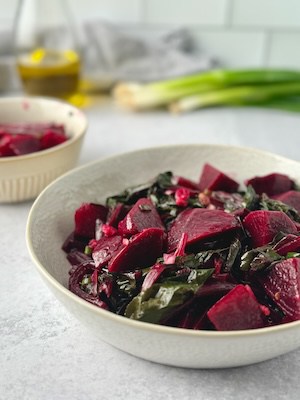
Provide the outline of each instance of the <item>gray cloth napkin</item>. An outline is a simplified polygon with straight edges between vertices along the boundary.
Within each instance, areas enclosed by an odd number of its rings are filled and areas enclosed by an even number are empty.
[[[216,65],[215,59],[205,54],[197,53],[194,48],[192,37],[186,29],[177,29],[155,37],[150,35],[146,36],[129,34],[124,27],[123,29],[105,21],[99,20],[100,21],[87,22],[83,25],[84,31],[84,60],[86,68],[94,77],[102,73],[102,76],[112,81],[124,80],[145,81],[161,80],[197,72],[209,69]]]

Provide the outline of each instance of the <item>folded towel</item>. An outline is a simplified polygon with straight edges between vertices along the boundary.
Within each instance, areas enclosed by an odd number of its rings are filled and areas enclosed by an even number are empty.
[[[108,80],[115,81],[122,80],[149,81],[166,79],[182,75],[190,74],[209,69],[216,64],[212,57],[196,52],[194,48],[192,37],[186,29],[177,29],[155,37],[148,37],[140,35],[129,34],[126,30],[105,21],[99,20],[100,21],[87,22],[83,24],[85,38],[84,39],[84,61],[86,70],[96,77],[101,72]]]

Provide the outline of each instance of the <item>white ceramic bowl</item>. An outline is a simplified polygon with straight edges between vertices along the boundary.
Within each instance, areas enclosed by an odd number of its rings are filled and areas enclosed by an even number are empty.
[[[78,297],[67,289],[69,265],[61,248],[63,241],[73,229],[73,212],[83,202],[101,202],[109,195],[115,194],[128,186],[146,181],[160,172],[168,170],[192,178],[197,178],[204,163],[208,161],[226,172],[232,172],[239,181],[254,175],[275,172],[283,172],[295,179],[300,178],[300,163],[267,153],[253,149],[208,145],[182,145],[147,149],[116,156],[95,162],[72,171],[48,186],[35,202],[29,216],[27,228],[27,244],[33,260],[44,280],[60,301],[81,321],[103,340],[118,348],[136,356],[156,362],[176,366],[196,368],[207,368],[230,367],[250,364],[266,360],[290,351],[300,346],[300,321],[278,326],[260,329],[226,332],[196,331],[162,326],[131,320],[96,307]]]
[[[75,166],[78,158],[82,142],[87,126],[87,120],[83,113],[78,109],[67,103],[53,99],[34,97],[5,97],[0,99],[0,123],[31,123],[42,122],[64,124],[67,135],[72,137],[65,142],[52,148],[45,150],[21,156],[7,157],[0,157],[0,202],[18,202],[34,198],[53,180]]]

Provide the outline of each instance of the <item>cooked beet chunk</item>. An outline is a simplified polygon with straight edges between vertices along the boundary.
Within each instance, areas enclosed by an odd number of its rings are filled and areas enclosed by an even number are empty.
[[[62,248],[66,253],[70,253],[71,251],[78,250],[82,252],[84,252],[84,250],[89,241],[89,239],[81,236],[76,236],[74,232],[72,232],[65,240],[62,246]]]
[[[286,253],[293,252],[299,252],[300,250],[300,236],[299,236],[292,234],[288,234],[287,236],[282,239],[278,242],[275,244],[274,249],[278,254],[284,256],[288,254]]]
[[[121,251],[112,258],[108,265],[109,272],[113,272],[132,271],[136,269],[151,266],[156,262],[157,258],[162,256],[164,232],[161,228],[150,228],[144,230],[131,238],[126,246],[121,249]]]
[[[181,176],[174,176],[174,180],[177,186],[184,187],[193,190],[199,191],[199,184],[193,181]]]
[[[119,223],[118,228],[121,234],[128,235],[133,235],[139,233],[145,229],[152,228],[159,228],[165,230],[164,226],[156,209],[150,199],[146,198],[140,198],[135,204],[122,221]]]
[[[40,143],[41,149],[47,149],[55,146],[60,144],[64,142],[68,139],[64,132],[57,132],[54,130],[49,129],[42,135],[40,139]]]
[[[222,172],[211,165],[206,163],[203,168],[199,183],[200,190],[203,191],[206,189],[213,191],[214,190],[222,190],[228,192],[233,192],[237,191],[239,184],[231,178]]]
[[[3,138],[1,142],[0,154],[7,152],[7,154],[1,154],[4,155],[12,155],[16,156],[23,155],[38,151],[40,150],[40,142],[38,138],[32,135],[28,134],[21,134],[17,135],[8,135]]]
[[[259,305],[250,287],[249,286],[240,284],[234,288],[211,307],[207,313],[208,318],[212,322],[216,329],[220,331],[239,330],[260,328],[264,326],[263,314]]]
[[[0,133],[0,157],[14,156],[15,155],[13,150],[10,145],[12,140],[12,135],[3,133]]]
[[[95,266],[98,268],[103,266],[109,262],[124,246],[123,241],[123,237],[119,235],[114,235],[116,236],[103,237],[93,243],[93,248],[92,257],[95,262]]]
[[[253,248],[263,246],[271,242],[278,232],[282,232],[288,234],[290,233],[295,234],[297,233],[297,229],[295,225],[291,219],[284,213],[280,211],[273,211],[259,210],[251,212],[245,217],[243,221],[243,225],[248,234],[250,235]]]
[[[191,209],[187,209],[180,213],[171,226],[168,236],[168,252],[174,251],[178,244],[183,233],[188,233],[187,246],[195,243],[201,241],[209,240],[214,237],[222,233],[224,234],[227,232],[238,229],[240,226],[239,221],[232,215],[227,213],[222,210],[211,210],[199,208],[195,208]]]
[[[265,193],[269,196],[273,196],[291,190],[294,186],[294,181],[290,179],[287,175],[277,173],[273,173],[268,175],[260,177],[254,177],[250,179],[245,181],[245,185],[247,186],[251,185],[254,189],[257,194],[261,194]]]
[[[131,207],[129,206],[125,206],[124,204],[120,203],[118,203],[114,208],[110,208],[108,212],[106,224],[107,224],[113,227],[117,228],[120,221],[125,218],[126,214],[127,214]]]
[[[262,279],[263,286],[266,292],[281,309],[286,315],[285,322],[292,321],[300,319],[300,258],[290,258],[276,264],[271,270],[268,275],[264,276]]]
[[[279,195],[274,196],[273,198],[286,204],[292,207],[299,213],[300,213],[300,192],[298,191],[290,190],[290,191],[283,193]]]
[[[75,234],[89,238],[95,238],[95,230],[96,220],[98,219],[103,222],[105,222],[108,210],[105,206],[99,204],[87,203],[83,203],[75,212]]]

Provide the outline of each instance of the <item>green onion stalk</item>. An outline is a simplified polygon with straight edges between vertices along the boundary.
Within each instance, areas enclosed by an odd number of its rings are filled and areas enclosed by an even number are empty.
[[[300,71],[287,70],[257,69],[223,70],[220,69],[189,76],[168,80],[145,84],[133,82],[127,82],[121,83],[115,87],[113,94],[117,102],[121,105],[134,110],[139,110],[158,107],[165,106],[185,98],[194,98],[183,104],[197,103],[195,98],[199,95],[213,93],[206,101],[214,103],[213,98],[217,92],[233,87],[239,88],[244,97],[247,97],[247,89],[250,93],[250,88],[254,85],[262,90],[266,85],[270,85],[289,84],[293,85],[300,81]],[[225,98],[230,95],[222,92],[221,95]]]
[[[300,95],[300,82],[296,82],[280,83],[264,85],[244,86],[232,87],[184,97],[169,105],[170,112],[181,113],[190,111],[201,108],[224,105],[231,106],[235,106],[252,105],[256,106],[261,105],[275,108],[290,109],[296,110],[300,103],[289,101],[284,102],[282,98],[294,95]]]

